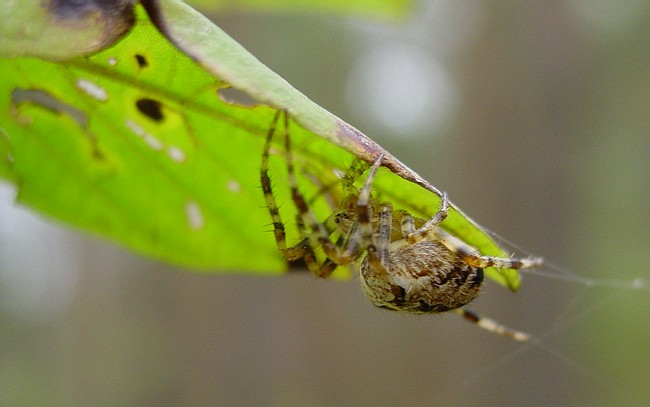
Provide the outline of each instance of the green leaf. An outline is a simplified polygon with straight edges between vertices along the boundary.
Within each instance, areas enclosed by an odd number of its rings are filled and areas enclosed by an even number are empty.
[[[215,12],[239,10],[268,11],[283,11],[322,12],[356,14],[389,19],[401,18],[412,8],[413,0],[358,0],[354,1],[342,0],[323,0],[319,1],[303,0],[194,0],[187,2],[204,11]]]
[[[438,210],[441,193],[360,132],[317,105],[263,65],[206,18],[180,1],[143,1],[152,20],[140,5],[136,7],[136,25],[119,43],[91,56],[56,62],[27,57],[0,60],[0,169],[0,175],[16,184],[18,201],[54,218],[119,242],[134,250],[171,263],[199,269],[239,270],[273,274],[287,269],[286,264],[276,247],[259,182],[262,147],[276,109],[286,110],[292,119],[290,131],[301,189],[310,200],[319,219],[324,219],[334,211],[325,197],[320,188],[340,183],[337,174],[346,170],[356,156],[370,162],[383,153],[385,158],[374,185],[376,196],[425,220]],[[475,223],[453,206],[442,227],[489,255],[504,256],[503,252]],[[287,224],[289,245],[299,241],[295,218],[296,214],[287,184],[285,162],[281,154],[272,156],[271,169],[283,219]],[[513,270],[485,270],[488,276],[514,290],[520,285],[517,272]],[[230,92],[235,89],[248,95],[259,103],[251,107],[232,102],[241,96]],[[281,153],[281,137],[276,137],[276,151]]]

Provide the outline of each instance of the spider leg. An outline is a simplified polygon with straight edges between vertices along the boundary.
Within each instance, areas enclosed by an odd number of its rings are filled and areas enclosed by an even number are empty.
[[[368,240],[362,240],[356,237],[359,232],[357,227],[353,227],[350,231],[351,238],[347,239],[347,243],[343,249],[336,245],[330,238],[330,232],[323,223],[319,222],[316,216],[311,210],[304,197],[299,189],[294,166],[288,127],[289,123],[288,117],[285,113],[284,120],[285,144],[285,153],[289,185],[291,190],[292,198],[301,218],[303,223],[311,230],[310,239],[310,245],[317,241],[321,246],[327,257],[334,263],[338,265],[348,264],[355,260],[359,252],[365,248],[359,244]],[[321,268],[316,274],[323,278],[327,277],[333,268],[329,266],[326,268]],[[382,156],[378,160],[369,174],[367,183],[371,183],[375,172],[380,163]],[[368,231],[362,232],[369,235],[371,240],[372,233],[371,224]],[[368,201],[369,191],[367,193],[366,201]],[[366,216],[368,212],[366,209]]]
[[[261,185],[274,230],[274,235],[278,249],[280,250],[288,261],[295,261],[303,258],[310,269],[316,264],[313,250],[309,244],[308,239],[305,239],[296,245],[291,247],[287,247],[286,240],[286,231],[272,189],[272,183],[269,174],[269,157],[271,146],[271,142],[274,135],[281,111],[278,111],[275,115],[268,131],[262,156],[262,161],[260,171],[260,177]],[[302,236],[306,236],[301,230],[299,226]]]
[[[321,244],[328,258],[334,258],[334,262],[338,264],[343,264],[336,260],[342,260],[339,254],[339,248],[331,240],[329,236],[329,232],[325,226],[319,222],[315,215],[311,210],[304,197],[298,187],[298,183],[296,178],[288,127],[289,123],[288,116],[286,113],[284,119],[285,143],[285,159],[287,167],[288,179],[293,201],[299,211],[298,216],[301,221],[299,222],[304,228],[308,227],[311,231],[309,242],[310,246],[314,240]],[[324,278],[329,276],[320,272],[322,270],[314,270],[317,275]]]
[[[380,154],[374,162],[371,167],[363,187],[359,192],[359,196],[356,204],[357,220],[359,234],[358,238],[366,246],[368,253],[367,259],[375,273],[378,275],[386,275],[388,271],[389,246],[391,239],[392,215],[392,206],[386,202],[380,205],[378,214],[377,233],[377,237],[374,236],[372,226],[373,208],[370,202],[370,193],[373,181],[377,170],[380,165],[384,154]]]
[[[371,243],[373,242],[373,236],[372,223],[373,209],[370,203],[370,193],[376,172],[381,163],[383,158],[383,154],[380,154],[371,166],[363,187],[360,191],[356,206],[358,229],[361,241]]]
[[[443,192],[441,198],[441,206],[437,213],[421,227],[416,230],[411,216],[405,216],[402,220],[402,228],[403,234],[409,243],[413,244],[424,239],[429,236],[432,230],[438,227],[439,224],[447,217],[449,205],[448,198],[446,192]]]
[[[413,244],[427,238],[432,238],[439,241],[450,250],[454,253],[464,262],[472,267],[483,268],[491,267],[513,269],[518,269],[535,267],[542,264],[543,259],[538,257],[524,258],[505,258],[481,255],[479,251],[465,243],[460,239],[450,234],[439,228],[439,224],[446,218],[449,205],[446,193],[442,194],[441,207],[437,213],[419,229],[415,229],[412,216],[406,215],[401,218],[401,226],[403,234],[409,243]]]
[[[476,249],[468,245],[461,240],[439,228],[435,228],[431,233],[435,239],[439,241],[458,256],[461,260],[472,267],[483,268],[491,267],[511,269],[519,269],[536,267],[543,263],[543,259],[539,257],[519,258],[506,258],[490,256],[484,256]]]
[[[267,134],[261,162],[260,175],[260,180],[262,189],[268,210],[271,217],[274,230],[274,236],[278,247],[283,253],[287,251],[286,238],[286,234],[283,222],[279,210],[278,206],[273,193],[271,180],[268,172],[269,168],[269,154],[271,147],[271,143],[281,111],[277,111],[272,121],[271,125]]]
[[[520,331],[513,330],[502,325],[491,319],[481,317],[473,312],[465,308],[458,308],[453,311],[463,316],[467,320],[475,324],[489,332],[514,339],[521,342],[525,342],[530,339],[530,335]]]
[[[393,210],[391,204],[385,203],[380,206],[378,213],[378,228],[377,235],[373,242],[368,248],[368,260],[376,274],[387,274],[389,271],[388,266],[389,250],[389,246],[391,239],[392,215]]]

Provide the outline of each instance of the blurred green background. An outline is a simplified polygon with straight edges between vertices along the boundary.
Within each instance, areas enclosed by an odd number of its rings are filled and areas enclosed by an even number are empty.
[[[453,315],[422,317],[375,310],[364,298],[356,281],[320,281],[306,273],[264,278],[240,274],[196,274],[139,258],[113,245],[62,228],[12,204],[13,190],[0,184],[0,406],[433,406],[509,405],[650,406],[649,290],[588,284],[565,280],[648,280],[650,172],[650,3],[639,0],[608,1],[519,2],[421,1],[404,21],[390,23],[330,14],[220,12],[215,22],[306,95],[369,135],[451,197],[469,215],[494,232],[563,269],[542,268],[548,276],[525,274],[522,290],[514,295],[491,282],[472,308],[484,315],[541,337],[538,342],[524,346],[485,332]]]

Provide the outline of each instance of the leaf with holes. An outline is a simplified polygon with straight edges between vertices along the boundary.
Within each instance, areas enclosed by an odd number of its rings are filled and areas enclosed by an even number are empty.
[[[17,201],[59,220],[116,241],[136,251],[175,264],[200,269],[277,273],[287,267],[276,247],[260,185],[260,163],[264,140],[276,109],[286,110],[291,118],[291,133],[299,175],[299,185],[308,197],[323,198],[322,186],[337,184],[339,175],[357,157],[369,161],[385,153],[384,165],[375,182],[377,196],[426,219],[440,206],[440,192],[363,134],[306,98],[196,11],[178,0],[146,1],[135,7],[135,26],[116,44],[92,55],[56,62],[30,57],[0,59],[0,175],[17,185]],[[485,253],[502,257],[504,253],[474,222],[452,205],[443,227]],[[299,241],[283,160],[275,155],[270,166],[283,218],[288,224],[289,244]],[[488,277],[515,290],[520,284],[515,270],[487,270]],[[328,199],[315,199],[314,209],[321,220],[333,211]],[[242,102],[242,94],[255,101],[251,106]]]

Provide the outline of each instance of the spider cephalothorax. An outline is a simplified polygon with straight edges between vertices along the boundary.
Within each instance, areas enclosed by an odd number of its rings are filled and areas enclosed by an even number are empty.
[[[277,122],[282,112],[278,112],[268,133],[262,157],[261,174],[261,185],[273,223],[276,244],[288,261],[303,260],[311,272],[325,279],[337,266],[355,265],[365,294],[378,307],[415,313],[435,313],[455,310],[473,322],[488,330],[520,340],[529,339],[527,334],[510,330],[488,319],[480,318],[462,307],[477,297],[483,283],[483,268],[490,267],[517,269],[537,266],[543,261],[539,258],[518,259],[483,256],[474,248],[439,227],[446,217],[449,205],[446,194],[442,193],[440,209],[427,221],[414,217],[405,210],[394,210],[390,202],[382,202],[370,196],[375,175],[384,158],[380,154],[371,165],[361,162],[354,163],[342,178],[342,189],[346,195],[338,204],[332,215],[322,222],[317,219],[299,189],[295,174],[288,128],[288,116],[284,114],[285,146],[285,157],[291,196],[297,210],[302,240],[296,246],[287,247],[284,226],[272,190],[268,172],[271,144]],[[320,247],[327,257],[323,263],[317,262],[315,253]],[[357,189],[353,183],[367,171],[367,175],[363,186]],[[341,236],[333,241],[331,236],[335,233]]]

